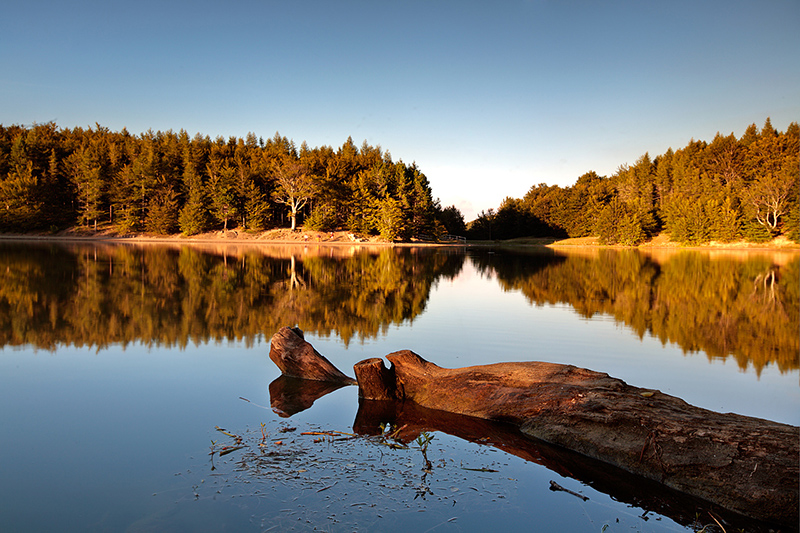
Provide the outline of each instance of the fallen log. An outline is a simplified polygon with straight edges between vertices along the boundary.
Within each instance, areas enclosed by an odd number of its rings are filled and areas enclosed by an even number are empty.
[[[429,408],[517,424],[525,435],[570,449],[717,504],[727,509],[765,521],[796,527],[798,522],[798,459],[800,455],[800,431],[797,427],[740,415],[718,413],[692,406],[680,399],[663,393],[631,386],[606,374],[567,365],[534,362],[524,363],[503,363],[454,369],[441,368],[406,350],[388,355],[396,381],[387,385],[396,389],[399,396]]]
[[[282,327],[271,339],[270,358],[278,367],[284,376],[327,382],[346,384],[356,384],[355,380],[345,375],[339,370],[326,358],[314,349],[312,345],[304,340],[303,333],[299,328]]]
[[[437,432],[451,435],[482,446],[490,446],[544,467],[562,477],[574,479],[620,502],[663,515],[688,528],[695,526],[699,515],[711,520],[708,513],[712,513],[730,531],[746,531],[750,533],[774,533],[774,527],[729,511],[703,500],[669,488],[660,483],[646,479],[584,455],[523,435],[517,426],[443,411],[424,408],[412,401],[386,401],[361,399],[352,429],[356,434],[374,436],[385,435],[387,423],[392,427],[393,439],[406,444],[413,443],[422,432]],[[500,477],[514,474],[500,466]]]
[[[518,427],[524,435],[571,450],[702,499],[739,514],[773,524],[794,528],[798,526],[798,488],[800,448],[800,429],[794,426],[735,414],[723,414],[692,406],[680,399],[657,391],[635,387],[606,374],[572,366],[541,362],[501,363],[453,369],[441,368],[406,349],[386,356],[393,366],[386,368],[381,359],[369,359],[355,365],[362,399],[412,401],[422,407],[512,424]],[[276,353],[298,343],[281,342],[269,352],[272,359],[293,358],[292,354]],[[304,369],[299,365],[293,369],[295,377],[302,377]],[[317,364],[310,364],[310,375],[316,375]],[[288,336],[283,327],[280,339]]]

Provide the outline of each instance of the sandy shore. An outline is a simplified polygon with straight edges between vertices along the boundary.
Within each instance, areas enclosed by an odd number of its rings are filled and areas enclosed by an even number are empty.
[[[289,229],[279,229],[262,232],[245,232],[234,230],[209,232],[188,237],[180,234],[172,235],[154,235],[141,233],[122,235],[110,230],[104,230],[95,232],[81,229],[72,229],[53,234],[38,234],[34,233],[20,234],[0,233],[0,240],[49,241],[79,241],[95,242],[99,241],[157,243],[180,243],[247,244],[301,244],[305,243],[349,245],[358,244],[393,245],[393,243],[382,241],[376,238],[364,239],[347,232],[321,232],[300,230],[293,232]]]
[[[22,234],[0,233],[0,240],[33,241],[121,242],[185,244],[294,244],[399,246],[519,246],[584,247],[601,247],[596,237],[572,238],[558,240],[543,238],[523,238],[504,241],[468,241],[464,243],[437,243],[421,241],[401,242],[388,242],[376,237],[364,238],[345,231],[322,232],[299,229],[294,232],[287,228],[275,229],[262,232],[247,232],[235,230],[209,232],[188,237],[183,235],[151,235],[142,233],[121,235],[111,230],[101,230],[96,232],[82,228],[75,228],[52,234],[43,234],[31,233]],[[749,250],[763,250],[800,251],[800,244],[791,241],[782,235],[766,243],[739,242],[727,243],[712,242],[697,246],[684,246],[670,240],[668,235],[662,234],[637,247],[641,249],[697,249],[701,250],[724,249],[744,251]],[[623,248],[616,245],[608,248]]]

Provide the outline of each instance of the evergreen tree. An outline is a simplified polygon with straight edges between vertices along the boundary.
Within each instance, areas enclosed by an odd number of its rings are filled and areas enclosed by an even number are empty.
[[[178,223],[180,231],[185,235],[189,236],[204,232],[209,228],[208,213],[206,205],[205,193],[198,177],[190,183],[188,195],[186,202],[180,211]]]
[[[149,202],[146,222],[145,226],[148,231],[159,234],[168,235],[173,233],[179,229],[179,219],[180,207],[177,193],[172,186],[167,184],[162,180],[160,184],[156,187],[155,192]]]
[[[25,164],[15,163],[4,178],[0,180],[0,227],[8,229],[32,229],[38,226],[37,218],[39,214],[40,206],[34,201],[37,194],[38,179],[33,175],[33,163],[29,161]]]
[[[584,237],[591,234],[597,215],[607,199],[607,195],[601,186],[607,180],[598,176],[596,172],[592,171],[580,176],[575,184],[565,191],[558,206],[559,215],[557,224],[565,229],[569,237]]]
[[[460,210],[454,205],[449,206],[442,209],[437,202],[436,207],[436,218],[444,227],[447,234],[461,236],[465,236],[466,232],[466,226],[464,217]]]
[[[182,181],[185,201],[180,210],[178,221],[179,228],[182,234],[189,236],[204,232],[208,229],[210,225],[205,188],[201,176],[198,172],[198,168],[203,164],[201,155],[203,142],[202,138],[197,137],[191,143],[186,135],[181,138],[183,161],[183,168]]]
[[[208,179],[207,186],[210,202],[210,213],[223,227],[223,231],[228,231],[228,222],[237,215],[235,198],[232,184],[235,170],[218,159],[212,159],[207,166]]]
[[[103,162],[103,157],[107,152],[100,150],[94,150],[87,148],[81,148],[66,158],[66,165],[71,179],[75,188],[78,204],[79,222],[83,224],[93,224],[95,231],[97,227],[97,221],[105,211],[103,203],[105,191],[108,181],[106,173],[107,165]]]
[[[202,136],[148,131],[136,137],[124,129],[115,133],[102,127],[59,129],[52,123],[25,127],[0,125],[0,226],[5,230],[23,230],[79,224],[92,226],[107,218],[122,233],[141,230],[192,234],[209,229],[213,219],[226,230],[232,222],[243,229],[259,229],[285,222],[286,209],[294,228],[304,216],[308,227],[327,230],[338,229],[405,240],[420,236],[466,231],[471,237],[490,238],[521,236],[586,236],[594,232],[605,242],[637,242],[665,229],[675,241],[690,243],[739,239],[767,240],[781,233],[797,238],[800,185],[800,127],[793,121],[784,133],[776,130],[768,118],[761,129],[750,124],[740,139],[717,134],[711,143],[692,140],[684,147],[650,159],[648,153],[607,179],[591,172],[580,177],[573,186],[564,188],[542,184],[532,187],[521,200],[506,199],[497,211],[484,212],[465,229],[456,208],[442,209],[434,199],[428,179],[417,166],[393,161],[389,152],[363,141],[359,149],[350,137],[340,148],[299,146],[277,133],[266,141],[249,132],[245,139]]]
[[[42,206],[39,200],[39,181],[34,172],[34,162],[28,157],[25,141],[22,135],[18,135],[15,139],[11,148],[9,162],[9,170],[5,176],[0,176],[0,226],[9,229],[19,228],[25,230],[33,229],[39,227]]]
[[[762,226],[772,235],[776,235],[781,227],[781,217],[788,212],[796,195],[798,176],[798,157],[796,147],[797,143],[777,133],[768,117],[758,137],[748,145],[745,161],[748,183],[742,198],[748,216]]]

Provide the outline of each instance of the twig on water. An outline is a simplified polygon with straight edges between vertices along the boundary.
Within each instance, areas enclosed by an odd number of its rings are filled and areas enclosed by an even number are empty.
[[[316,491],[318,493],[326,490],[331,488],[337,484],[339,482],[337,481],[336,481],[332,484],[321,488]]]
[[[585,501],[589,500],[588,497],[571,490],[565,488],[561,486],[557,483],[551,479],[550,484],[550,491],[562,491],[577,497]]]
[[[240,399],[246,402],[250,403],[255,406],[263,409],[272,410],[271,408],[257,404],[246,398],[240,396],[239,399]]]

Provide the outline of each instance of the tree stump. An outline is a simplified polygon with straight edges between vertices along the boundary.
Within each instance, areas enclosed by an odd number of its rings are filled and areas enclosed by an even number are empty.
[[[396,392],[394,370],[386,367],[382,359],[378,358],[371,358],[362,361],[353,366],[359,388],[359,397],[363,399],[372,400],[393,400],[397,399]]]

